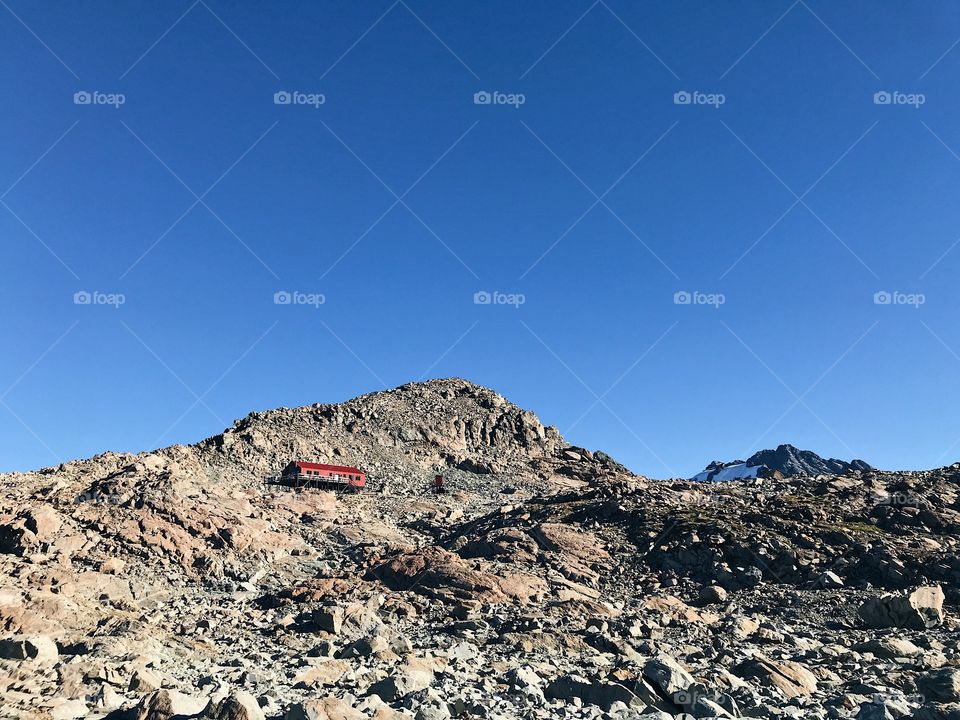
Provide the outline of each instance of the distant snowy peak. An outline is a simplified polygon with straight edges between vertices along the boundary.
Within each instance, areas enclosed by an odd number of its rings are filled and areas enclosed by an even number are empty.
[[[708,465],[704,471],[690,479],[699,482],[716,482],[754,478],[758,477],[765,468],[759,465],[751,466],[742,461],[736,461],[726,464],[716,461]]]
[[[801,450],[786,443],[775,448],[757,452],[745,461],[739,460],[728,462],[714,461],[707,466],[704,471],[690,479],[699,482],[717,482],[761,477],[782,476],[799,476],[810,477],[823,474],[834,475],[843,474],[852,470],[861,471],[873,469],[865,461],[855,459],[849,462],[835,459],[825,459],[811,451]]]

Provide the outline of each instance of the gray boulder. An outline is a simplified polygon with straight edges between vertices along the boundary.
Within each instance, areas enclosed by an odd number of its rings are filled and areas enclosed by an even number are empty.
[[[694,679],[676,660],[665,653],[661,654],[647,661],[643,669],[643,676],[649,680],[665,697],[670,698],[676,694],[685,691],[694,683]]]
[[[56,663],[59,657],[58,645],[50,637],[43,635],[34,635],[28,636],[20,635],[0,640],[0,659],[34,661],[49,664]]]
[[[922,630],[938,626],[943,623],[944,615],[943,609],[944,595],[941,586],[921,586],[909,594],[886,594],[870,599],[859,608],[858,614],[867,626],[874,628],[889,628],[893,627]]]
[[[386,702],[393,702],[410,694],[428,688],[433,681],[433,673],[425,670],[407,670],[390,675],[369,687],[369,694],[377,695]]]
[[[565,675],[555,679],[548,684],[544,692],[546,698],[568,701],[576,698],[589,705],[595,705],[608,712],[615,702],[620,702],[630,707],[644,707],[638,697],[628,689],[621,684],[599,680],[592,680],[576,675]]]
[[[960,702],[960,668],[949,667],[933,671],[917,678],[917,688],[927,701],[936,701],[946,703]]]

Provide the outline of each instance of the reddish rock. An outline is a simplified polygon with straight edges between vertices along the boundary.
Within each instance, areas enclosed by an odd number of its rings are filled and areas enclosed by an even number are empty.
[[[367,575],[378,580],[394,590],[409,590],[429,595],[445,595],[451,598],[475,599],[489,603],[509,601],[525,604],[535,597],[545,595],[548,589],[545,581],[535,576],[517,573],[502,576],[485,570],[482,565],[478,569],[457,555],[435,547],[400,554],[372,568]]]

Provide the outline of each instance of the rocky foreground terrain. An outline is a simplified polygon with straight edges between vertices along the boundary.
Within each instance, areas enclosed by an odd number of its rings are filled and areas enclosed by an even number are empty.
[[[921,473],[850,468],[844,474],[745,480],[718,484],[649,480],[632,474],[608,456],[567,445],[558,432],[491,391],[460,380],[435,380],[349,401],[252,414],[213,439],[138,455],[110,453],[31,473],[0,475],[0,693],[4,718],[260,719],[449,718],[859,718],[863,720],[960,718],[960,465]],[[349,496],[317,491],[266,491],[261,479],[292,458],[361,466],[372,478],[370,492]],[[447,476],[447,494],[427,492],[438,467]]]

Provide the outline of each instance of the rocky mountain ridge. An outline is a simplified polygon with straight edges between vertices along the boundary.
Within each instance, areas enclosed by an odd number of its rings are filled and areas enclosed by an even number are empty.
[[[783,477],[815,477],[819,475],[838,475],[853,471],[866,471],[874,469],[863,460],[855,459],[849,462],[831,458],[825,459],[811,451],[799,449],[789,444],[781,444],[775,449],[762,450],[755,453],[746,460],[714,461],[707,465],[704,471],[690,479],[698,481],[709,481],[741,479],[751,477],[770,477],[776,475]]]
[[[818,475],[838,475],[854,471],[866,471],[874,469],[863,460],[855,459],[849,462],[832,458],[825,459],[810,450],[801,450],[789,444],[781,444],[776,449],[759,451],[746,460],[748,465],[763,465],[786,476],[799,476],[814,477]]]
[[[960,712],[960,465],[925,472],[893,473],[851,468],[840,474],[710,484],[651,480],[633,475],[604,454],[569,446],[556,431],[493,392],[458,379],[410,385],[343,403],[252,414],[209,441],[137,455],[109,454],[36,472],[0,476],[0,716],[22,718],[246,719],[543,718],[598,720],[721,718],[949,718]],[[381,481],[374,492],[352,496],[315,491],[268,491],[259,479],[292,456],[361,464]],[[425,482],[438,464],[450,475],[449,493],[425,493]]]

